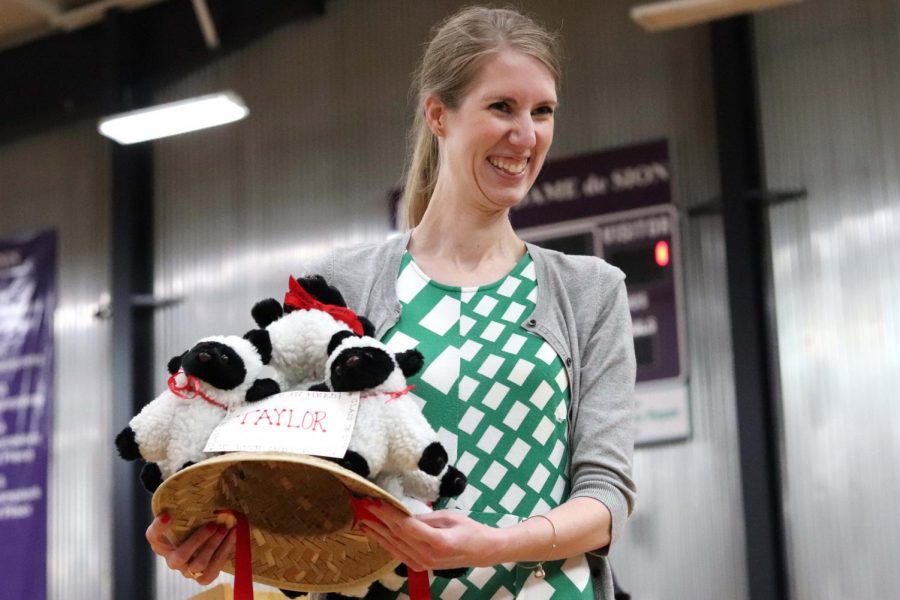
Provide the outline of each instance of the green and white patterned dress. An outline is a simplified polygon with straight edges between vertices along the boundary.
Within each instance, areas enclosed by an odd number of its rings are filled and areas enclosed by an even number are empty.
[[[425,357],[425,369],[410,380],[427,419],[437,431],[454,464],[468,477],[468,489],[458,498],[450,501],[447,507],[463,511],[477,521],[494,526],[507,526],[560,505],[568,496],[567,455],[567,406],[569,397],[566,370],[559,356],[542,338],[520,327],[533,310],[538,286],[532,259],[527,253],[507,276],[492,284],[475,287],[446,286],[430,279],[405,253],[396,285],[403,312],[398,323],[384,335],[384,341],[396,351],[416,347]],[[432,597],[444,600],[495,600],[513,598],[568,600],[593,598],[590,571],[584,556],[545,564],[546,578],[536,579],[534,571],[515,564],[473,569],[462,579],[432,578]],[[407,599],[405,587],[400,593],[378,594],[376,598]]]

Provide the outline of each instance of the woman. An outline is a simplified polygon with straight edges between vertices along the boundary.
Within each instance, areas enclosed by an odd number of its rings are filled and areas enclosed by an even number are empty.
[[[533,185],[552,141],[560,73],[555,38],[516,11],[474,7],[461,10],[438,27],[424,55],[416,80],[420,106],[414,127],[414,148],[403,200],[411,232],[382,244],[337,251],[306,271],[321,273],[345,294],[348,304],[374,321],[378,335],[396,347],[416,346],[426,356],[426,368],[415,381],[426,415],[469,478],[469,490],[446,509],[413,518],[387,507],[373,510],[381,521],[363,523],[365,533],[417,571],[475,566],[460,580],[435,579],[431,591],[444,597],[483,599],[521,595],[530,598],[613,598],[611,575],[604,557],[633,508],[634,486],[630,477],[632,446],[632,396],[635,366],[629,314],[622,273],[596,258],[567,256],[524,243],[513,231],[507,215]],[[164,523],[157,519],[146,534],[156,552],[166,557],[170,566],[205,583],[213,579],[233,547],[232,533],[201,529],[177,549],[163,541]],[[390,599],[398,594],[375,589],[369,596]],[[593,582],[584,554],[596,557]]]

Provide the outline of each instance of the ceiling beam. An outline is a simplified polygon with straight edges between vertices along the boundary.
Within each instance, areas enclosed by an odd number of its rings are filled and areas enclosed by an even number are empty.
[[[220,44],[214,21],[212,20],[206,0],[192,0],[193,8],[205,40],[206,44],[209,49],[214,50],[218,48]]]
[[[704,23],[711,21],[772,8],[783,5],[799,3],[803,0],[666,0],[634,6],[630,12],[631,18],[648,31],[657,32]]]
[[[47,0],[12,0],[17,4],[45,18],[49,21],[58,17],[61,12],[59,8]]]
[[[123,8],[129,10],[137,9],[150,4],[159,2],[162,0],[99,0],[68,10],[62,10],[59,5],[49,0],[13,0],[18,4],[29,9],[45,18],[49,24],[55,28],[67,31],[72,31],[102,21],[107,11],[113,8]]]

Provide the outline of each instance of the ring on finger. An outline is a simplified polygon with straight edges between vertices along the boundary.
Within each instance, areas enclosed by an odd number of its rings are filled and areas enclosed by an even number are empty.
[[[204,574],[202,570],[196,572],[189,568],[187,570],[187,574],[192,578],[196,580],[203,576],[203,574]]]

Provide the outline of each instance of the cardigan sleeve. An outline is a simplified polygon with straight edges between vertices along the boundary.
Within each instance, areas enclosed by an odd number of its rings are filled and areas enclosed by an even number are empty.
[[[636,490],[631,474],[634,438],[634,386],[636,369],[630,311],[624,282],[620,278],[601,299],[596,320],[581,348],[579,398],[570,448],[572,475],[572,489],[570,497],[592,497],[606,505],[612,516],[611,546],[622,534],[624,524],[634,507]],[[608,545],[599,552],[605,556],[609,550]]]

